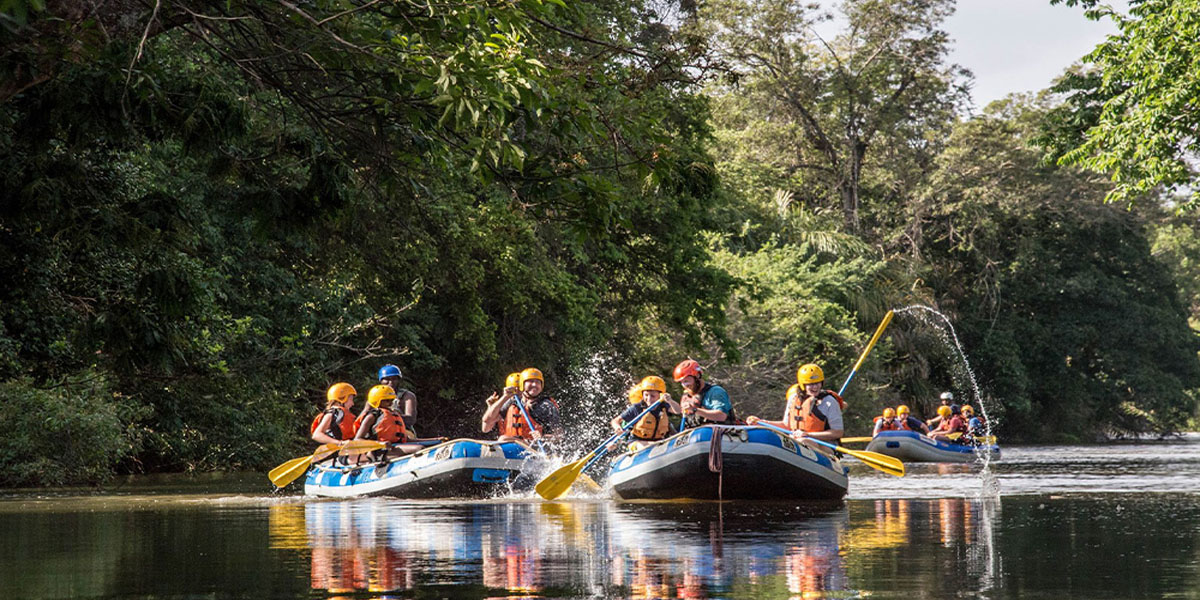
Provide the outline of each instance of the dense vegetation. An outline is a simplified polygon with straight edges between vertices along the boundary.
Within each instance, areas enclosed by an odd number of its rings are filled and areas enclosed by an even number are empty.
[[[1114,184],[1106,177],[1129,153],[1085,159],[1117,125],[1098,105],[1141,76],[1104,61],[1116,48],[1092,55],[1097,67],[1063,79],[1068,100],[1015,98],[971,117],[966,110],[969,73],[947,61],[949,41],[939,25],[954,7],[948,0],[850,0],[842,4],[841,32],[823,37],[825,9],[794,1],[557,1],[124,3],[93,12],[88,3],[0,2],[0,416],[13,427],[0,443],[0,483],[12,485],[101,480],[112,473],[264,467],[303,450],[305,428],[331,381],[348,380],[365,392],[379,364],[400,363],[420,398],[419,430],[472,434],[482,398],[512,370],[538,364],[556,387],[600,400],[600,420],[617,411],[621,383],[694,355],[731,391],[742,413],[774,414],[798,363],[814,360],[839,384],[885,310],[915,303],[936,307],[952,319],[1005,439],[1090,439],[1099,433],[1172,432],[1188,426],[1200,387],[1197,336],[1187,323],[1200,309],[1199,247],[1189,215],[1171,213],[1172,197],[1157,184],[1191,184],[1190,172]],[[902,314],[849,391],[855,433],[883,406],[903,402],[925,411],[940,388],[973,397],[967,375],[937,329]],[[591,382],[569,381],[599,351],[627,366]],[[1151,37],[1157,3],[1144,2],[1122,26]],[[1104,204],[1105,197],[1137,201],[1137,211]]]

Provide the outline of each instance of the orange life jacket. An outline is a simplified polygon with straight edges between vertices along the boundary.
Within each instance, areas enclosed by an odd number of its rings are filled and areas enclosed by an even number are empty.
[[[880,431],[890,431],[899,430],[902,428],[898,423],[896,417],[891,419],[887,419],[879,428]],[[885,418],[881,416],[879,417],[875,417],[874,421],[878,423]]]
[[[532,440],[532,434],[519,407],[513,402],[506,410],[500,433],[501,436],[517,437],[528,440]],[[533,418],[533,414],[530,410],[533,404],[539,401],[540,397],[531,402],[527,402],[525,407],[535,431],[543,432],[545,426]],[[552,398],[546,397],[545,399],[553,404],[557,408],[557,402]]]
[[[402,443],[408,441],[409,436],[402,415],[394,411],[368,407],[359,416],[354,423],[356,434],[365,418],[370,414],[374,414],[375,418],[371,427],[371,431],[365,435],[363,439],[371,439],[386,443]]]
[[[895,430],[912,431],[915,430],[909,425],[909,419],[913,417],[907,417],[902,419],[898,417],[895,422],[896,424]]]
[[[631,435],[636,438],[641,440],[652,441],[664,439],[670,431],[670,423],[665,407],[661,407],[656,412],[652,412],[647,414],[632,427],[631,431]]]
[[[354,438],[356,427],[356,422],[347,418],[348,412],[340,405],[338,406],[331,406],[315,416],[310,427],[310,434],[315,433],[322,419],[325,414],[332,414],[332,420],[331,427],[327,430],[323,432],[334,439],[343,440],[349,440]]]
[[[827,418],[815,409],[813,400],[823,398],[827,395],[833,397],[838,403],[841,410],[845,410],[846,403],[839,395],[831,390],[821,390],[815,399],[802,397],[803,392],[801,384],[794,384],[788,391],[788,401],[785,422],[789,430],[801,430],[807,432],[817,432],[824,431],[829,429]]]

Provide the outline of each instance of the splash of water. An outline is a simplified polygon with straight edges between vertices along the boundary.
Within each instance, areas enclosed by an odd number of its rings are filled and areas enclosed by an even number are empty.
[[[954,371],[953,377],[956,382],[969,385],[972,397],[984,420],[985,435],[989,440],[992,435],[993,419],[988,413],[987,404],[981,391],[964,349],[950,320],[946,315],[930,307],[922,305],[912,305],[892,310],[897,315],[908,315],[936,331],[944,344],[955,352]],[[999,482],[990,471],[991,454],[987,450],[990,444],[982,444],[975,450],[983,465],[981,474],[982,482],[981,494],[985,497],[999,497]]]

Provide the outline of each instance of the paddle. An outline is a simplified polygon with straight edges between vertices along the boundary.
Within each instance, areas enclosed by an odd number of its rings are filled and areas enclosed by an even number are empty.
[[[863,437],[849,437],[841,439],[842,443],[861,443],[866,442],[868,443],[874,439],[872,436],[865,436]]]
[[[622,430],[616,433],[595,449],[582,458],[557,469],[536,485],[535,491],[545,499],[550,500],[557,498],[567,491],[586,467],[591,465],[600,457],[608,452],[608,446],[619,437],[624,435],[638,422],[646,415],[664,403],[660,400],[650,406],[637,416],[623,425]]]
[[[269,472],[268,476],[272,483],[280,488],[285,487],[306,471],[313,462],[321,460],[339,451],[339,444],[329,443],[318,447],[313,454],[292,459],[276,467]]]
[[[992,435],[993,436],[973,436],[975,442],[979,443],[992,444],[996,444],[996,436]],[[964,435],[962,432],[954,432],[944,436],[949,440],[957,440]]]
[[[843,395],[844,391],[855,374],[890,322],[895,314],[890,309],[885,315],[882,321],[858,360],[842,385],[838,392],[839,396]]]
[[[871,467],[888,474],[900,477],[905,474],[905,468],[902,462],[892,457],[873,452],[852,450],[811,437],[805,437],[804,439],[849,455],[854,457]],[[792,431],[760,421],[753,426],[767,428],[788,436],[793,435]]]
[[[533,423],[527,412],[519,394],[512,399],[519,409],[526,424],[531,434],[535,431]],[[537,443],[538,449],[542,454],[546,454],[546,452],[544,444],[540,438],[535,438],[535,442]]]

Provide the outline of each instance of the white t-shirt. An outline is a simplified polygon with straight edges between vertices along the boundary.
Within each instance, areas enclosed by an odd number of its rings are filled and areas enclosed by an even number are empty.
[[[826,418],[830,430],[844,430],[842,412],[838,401],[831,395],[824,395],[815,405],[815,409]]]

